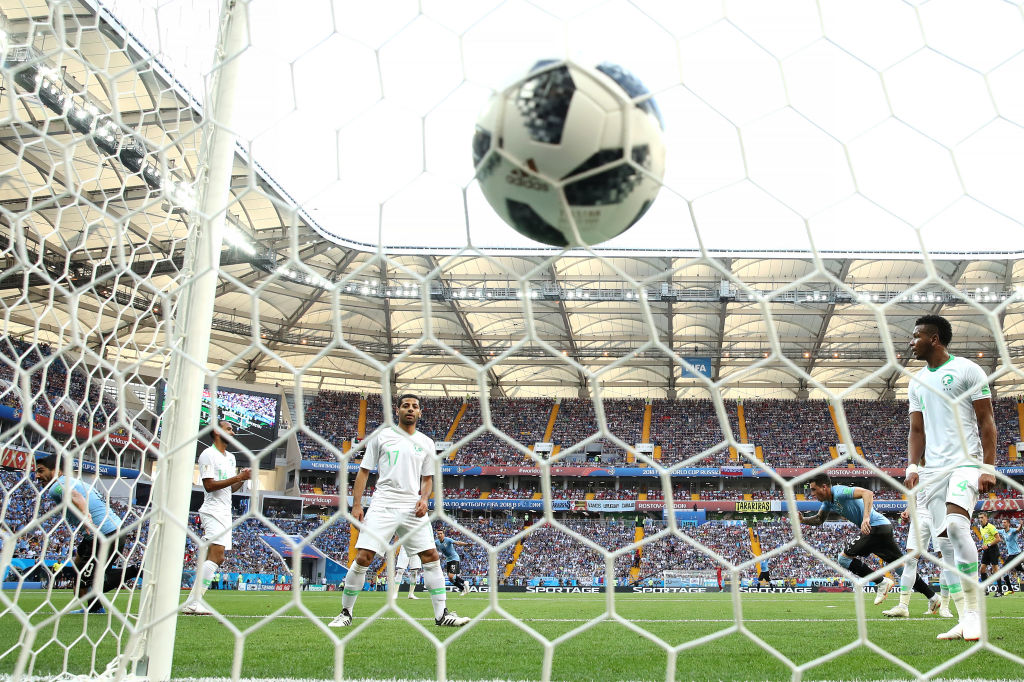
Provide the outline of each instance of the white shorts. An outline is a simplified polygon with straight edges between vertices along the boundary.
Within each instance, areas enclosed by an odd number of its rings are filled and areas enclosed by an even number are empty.
[[[364,518],[356,544],[356,549],[366,549],[383,556],[391,540],[397,532],[400,543],[411,553],[417,554],[426,550],[435,548],[429,516],[416,517],[412,508],[379,508],[372,504]]]
[[[929,544],[933,541],[932,522],[932,516],[925,507],[919,506],[917,509],[917,522],[915,522],[914,515],[911,516],[906,545],[906,550],[909,552],[916,550],[927,551]],[[924,546],[919,546],[918,541],[919,536],[918,531],[918,524],[920,527],[920,539]]]
[[[208,544],[214,544],[223,546],[226,551],[232,549],[231,526],[230,516],[227,517],[200,512],[200,520],[203,531],[202,540]]]
[[[938,538],[946,529],[946,504],[950,502],[967,510],[969,519],[973,514],[978,500],[978,483],[980,476],[980,468],[973,466],[962,466],[935,476],[921,475],[921,484],[926,486],[927,509],[933,520],[932,534]]]
[[[418,554],[414,554],[410,555],[406,550],[404,546],[401,546],[396,561],[397,568],[403,570],[409,569],[413,570],[422,569],[422,562]]]

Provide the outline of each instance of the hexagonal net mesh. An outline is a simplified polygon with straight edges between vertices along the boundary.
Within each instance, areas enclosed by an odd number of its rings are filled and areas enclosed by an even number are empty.
[[[1018,339],[1023,118],[1019,98],[1024,20],[1013,3],[814,4],[605,2],[375,3],[109,3],[12,0],[0,7],[0,208],[4,328],[0,340],[0,445],[3,451],[0,674],[22,677],[509,678],[869,677],[1024,674],[1018,615],[978,597],[1014,585],[1013,514],[994,563],[946,500],[966,490],[967,512],[1020,510],[1022,430]],[[635,227],[598,248],[548,249],[510,230],[482,201],[469,148],[478,109],[496,92],[545,59],[633,68],[649,89],[635,99],[665,122],[666,171],[660,195]],[[417,395],[429,502],[419,530],[453,540],[440,568],[430,546],[406,568],[393,537],[379,537],[350,505],[389,498],[365,483],[359,462],[399,430],[401,395]],[[957,362],[939,374],[917,367],[907,346],[919,316],[940,313],[952,319]],[[880,614],[871,597],[896,581],[953,600],[956,621]],[[907,489],[908,433],[912,460],[928,442],[916,494]],[[402,607],[402,572],[423,581],[422,601]],[[362,567],[366,536],[387,548]],[[634,152],[631,182],[649,172]],[[535,175],[567,196],[564,179]],[[837,485],[807,487],[826,471]],[[983,546],[998,536],[979,523]]]

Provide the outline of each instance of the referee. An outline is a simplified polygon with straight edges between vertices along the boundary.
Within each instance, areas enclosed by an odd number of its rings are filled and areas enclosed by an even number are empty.
[[[995,525],[991,523],[987,512],[980,512],[978,516],[978,527],[982,542],[982,546],[979,560],[980,578],[983,583],[989,575],[998,571],[1000,560],[999,544],[1001,537]],[[995,597],[1002,596],[997,581],[994,592],[985,592]]]

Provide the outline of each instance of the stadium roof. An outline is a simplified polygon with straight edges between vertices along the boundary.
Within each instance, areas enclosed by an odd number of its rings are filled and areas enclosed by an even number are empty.
[[[721,382],[726,396],[823,397],[822,387],[857,397],[901,396],[906,390],[907,341],[916,316],[937,311],[954,321],[954,352],[970,356],[995,374],[998,393],[1020,392],[1024,379],[1013,367],[1022,351],[1024,311],[1017,295],[1024,273],[1020,252],[943,251],[939,260],[924,260],[913,251],[889,252],[874,240],[859,252],[840,250],[816,258],[806,250],[725,245],[702,256],[688,247],[629,255],[621,248],[595,256],[582,251],[409,249],[368,250],[351,240],[329,240],[270,173],[252,160],[260,148],[245,143],[236,153],[226,246],[216,300],[210,363],[225,379],[292,384],[294,367],[302,368],[305,387],[380,391],[382,368],[392,362],[397,385],[427,394],[476,394],[483,378],[493,396],[574,396],[599,383],[604,397],[707,397],[706,381],[684,377],[678,358],[710,358],[710,377]],[[139,363],[142,377],[156,372],[167,357],[164,337],[187,243],[188,186],[198,171],[204,121],[200,102],[113,18],[82,0],[51,7],[41,0],[5,9],[7,50],[0,145],[0,219],[5,225],[4,313],[7,334],[33,334],[94,366],[99,358],[124,366]],[[998,223],[1011,239],[1020,237],[1021,222],[1003,216]],[[34,266],[27,270],[15,265],[14,249],[22,249]],[[124,259],[130,273],[114,267]],[[90,115],[87,135],[80,125]]]

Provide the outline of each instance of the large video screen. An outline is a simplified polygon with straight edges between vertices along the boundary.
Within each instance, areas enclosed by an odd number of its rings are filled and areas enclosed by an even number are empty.
[[[253,454],[258,454],[270,445],[277,437],[281,412],[280,399],[278,395],[233,388],[221,388],[217,390],[216,400],[211,396],[209,387],[204,387],[197,430],[206,426],[214,419],[226,420],[234,426],[234,440]],[[260,458],[259,469],[274,469],[276,452],[270,451]],[[229,450],[235,454],[239,468],[250,466],[250,460],[239,448],[229,445]],[[197,455],[212,444],[212,433],[197,440]],[[165,387],[161,385],[157,390],[162,413],[166,407]]]
[[[225,420],[234,426],[234,440],[256,455],[276,439],[280,417],[280,396],[237,389],[218,389],[215,403],[208,388],[204,388],[200,418],[200,427],[206,426],[212,419]],[[259,467],[263,469],[274,469],[275,452],[270,452],[260,459]],[[249,466],[248,459],[236,452],[239,467]],[[212,434],[202,439],[202,448],[208,447],[212,442]]]

